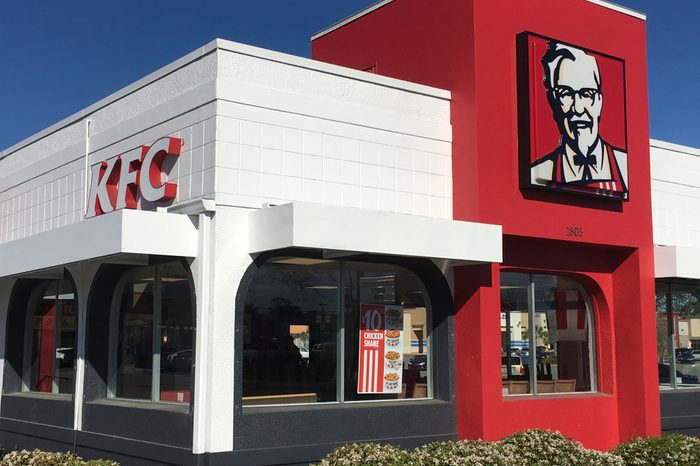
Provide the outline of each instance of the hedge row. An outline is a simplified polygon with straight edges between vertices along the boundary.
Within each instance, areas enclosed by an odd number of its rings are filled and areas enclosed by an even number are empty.
[[[15,451],[5,454],[0,462],[0,466],[120,466],[116,462],[108,460],[84,460],[77,455],[65,452],[47,452],[36,449],[31,451],[25,450]]]
[[[519,432],[498,442],[475,440],[451,442],[435,442],[410,451],[402,450],[394,446],[368,443],[346,445],[331,452],[316,466],[700,466],[700,439],[678,435],[669,435],[658,438],[633,439],[608,452],[603,452],[584,448],[582,444],[559,433],[534,429]]]

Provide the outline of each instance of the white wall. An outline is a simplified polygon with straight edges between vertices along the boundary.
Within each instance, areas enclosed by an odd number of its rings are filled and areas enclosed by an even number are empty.
[[[452,219],[452,180],[450,107],[449,94],[438,90],[325,64],[268,52],[255,57],[228,43],[231,47],[220,52],[218,91],[219,100],[216,151],[216,203],[258,208],[264,203],[277,204],[288,201],[301,201]]]
[[[658,245],[700,247],[700,150],[659,141],[652,140],[650,149],[651,163],[652,207],[654,242]]]
[[[303,201],[443,218],[452,218],[451,134],[449,92],[234,43],[218,40],[57,124],[0,153],[0,244],[82,221],[85,213],[85,182],[86,118],[90,118],[89,166],[167,135],[181,137],[186,145],[167,175],[179,185],[175,203],[201,197],[214,198],[221,205],[259,208],[265,202]]]

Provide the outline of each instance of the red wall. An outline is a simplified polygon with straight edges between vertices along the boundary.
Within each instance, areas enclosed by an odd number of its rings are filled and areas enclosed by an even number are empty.
[[[502,265],[462,267],[455,272],[457,395],[459,432],[462,437],[496,439],[527,426],[557,429],[595,447],[606,448],[632,436],[658,434],[660,428],[656,352],[652,231],[651,220],[645,21],[583,0],[475,0],[396,0],[312,42],[313,58],[359,69],[375,68],[377,73],[450,90],[452,94],[454,218],[504,225],[504,261]],[[524,30],[618,57],[625,60],[629,202],[614,201],[520,188],[519,178],[516,36]],[[499,271],[505,268],[563,273],[580,280],[594,299],[596,309],[599,394],[552,397],[505,399],[501,396]],[[583,228],[583,237],[566,236],[568,227]]]

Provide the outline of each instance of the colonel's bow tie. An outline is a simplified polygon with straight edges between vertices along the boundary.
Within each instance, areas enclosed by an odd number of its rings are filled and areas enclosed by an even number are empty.
[[[589,154],[588,156],[574,155],[573,161],[575,165],[583,167],[583,173],[582,180],[586,181],[592,179],[591,167],[596,165],[597,161],[595,154]]]

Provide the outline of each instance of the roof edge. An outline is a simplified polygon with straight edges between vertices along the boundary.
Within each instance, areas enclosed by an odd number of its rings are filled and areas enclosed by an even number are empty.
[[[0,151],[0,160],[25,147],[55,133],[68,126],[86,118],[97,111],[148,85],[209,54],[220,50],[232,52],[286,64],[315,71],[353,79],[377,85],[446,100],[451,100],[451,92],[446,90],[411,82],[360,71],[307,58],[217,38],[192,52],[150,73],[144,77],[101,99],[85,108],[62,119],[48,127],[20,141],[6,149]]]
[[[655,139],[650,139],[650,147],[654,147],[658,148],[691,155],[700,157],[700,148],[692,147],[669,142]]]
[[[380,0],[375,3],[325,28],[311,36],[311,41],[315,40],[360,18],[394,1],[395,0]]]
[[[645,13],[626,7],[617,4],[606,0],[587,0],[587,1],[598,5],[627,15],[641,20],[646,21],[647,17]]]

